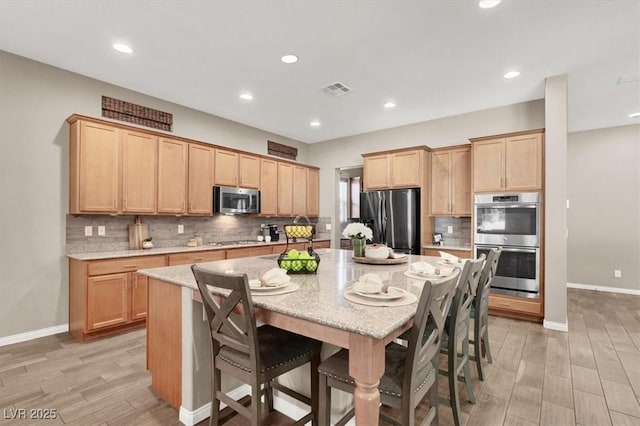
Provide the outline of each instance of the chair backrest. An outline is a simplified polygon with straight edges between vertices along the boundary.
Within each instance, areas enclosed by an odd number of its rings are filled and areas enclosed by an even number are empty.
[[[191,268],[197,283],[206,312],[210,330],[213,357],[217,356],[221,346],[228,346],[236,350],[249,355],[252,371],[257,372],[260,363],[256,325],[254,312],[248,280],[246,274],[226,274],[209,271],[193,264]],[[218,302],[211,294],[207,286],[230,290],[229,294]],[[239,307],[244,318],[244,325],[237,323],[230,315]]]
[[[487,309],[491,283],[496,273],[498,263],[502,250],[501,248],[495,248],[490,251],[488,255],[481,273],[474,303],[475,307],[478,312],[481,312]]]
[[[467,321],[470,315],[472,305],[485,259],[484,253],[479,259],[469,259],[465,261],[457,286],[451,310],[451,320],[449,325],[450,329],[449,331],[450,340],[466,329],[465,323],[468,327]]]
[[[425,283],[418,304],[408,342],[406,362],[405,375],[403,382],[404,394],[408,395],[420,384],[431,367],[437,368],[437,357],[439,352],[446,319],[452,304],[460,271],[456,269],[448,278],[435,284],[428,280]]]

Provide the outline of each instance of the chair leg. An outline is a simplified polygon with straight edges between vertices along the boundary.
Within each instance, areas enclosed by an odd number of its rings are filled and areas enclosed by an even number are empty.
[[[463,340],[462,345],[462,349],[464,360],[464,365],[463,367],[465,384],[468,396],[468,401],[475,404],[475,397],[473,391],[473,386],[470,371],[469,349],[469,345],[468,332],[467,335]]]
[[[320,426],[330,426],[331,404],[331,388],[327,384],[327,376],[323,374],[319,374],[319,385],[318,387],[319,393],[318,422]]]
[[[252,387],[251,406],[251,426],[257,426],[261,424],[261,417],[262,403],[261,401],[262,391],[261,387],[257,378]]]
[[[319,426],[319,414],[318,416],[319,408],[319,374],[318,369],[320,362],[320,350],[311,359],[310,363],[311,385],[311,408],[313,415],[312,426]]]
[[[484,320],[484,330],[482,334],[482,348],[486,353],[488,363],[492,363],[492,357],[490,349],[489,339],[488,332],[489,325],[488,324],[488,314],[486,314]]]
[[[211,369],[211,409],[209,426],[218,426],[219,422],[220,410],[220,401],[218,398],[218,393],[221,389],[221,371],[215,367],[212,362]]]
[[[474,349],[474,354],[479,380],[483,381],[484,379],[481,350],[483,346],[482,343],[482,336],[480,335],[481,325],[482,325],[481,316],[478,315],[474,322],[474,339],[473,343]]]
[[[453,414],[455,426],[461,426],[460,412],[461,412],[459,400],[459,396],[457,382],[457,374],[458,362],[456,337],[450,335],[448,353],[448,376],[449,386],[450,404]]]
[[[434,417],[431,424],[435,425],[439,425],[439,407],[438,384],[438,374],[436,368],[436,374],[435,381],[431,388],[429,392],[429,397],[430,409],[434,409]]]
[[[268,408],[268,411],[271,412],[274,410],[273,405],[273,388],[271,385],[271,381],[267,381],[265,384],[266,396],[266,400]]]

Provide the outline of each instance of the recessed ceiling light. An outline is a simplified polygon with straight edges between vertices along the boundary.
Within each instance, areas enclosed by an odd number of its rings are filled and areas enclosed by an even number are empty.
[[[112,47],[119,52],[127,54],[131,54],[133,53],[133,49],[129,46],[121,43],[114,43]]]
[[[318,127],[322,124],[319,121],[315,120],[316,121],[312,121],[308,124],[312,127]]]
[[[297,62],[298,61],[298,57],[296,55],[290,54],[288,54],[281,57],[281,61],[287,64],[292,64]]]
[[[383,107],[387,109],[392,109],[396,107],[396,104],[393,102],[389,101],[384,104]]]
[[[510,71],[504,74],[504,76],[505,79],[512,79],[518,77],[520,74],[520,72],[516,71]]]
[[[478,4],[479,7],[484,9],[491,8],[492,8],[498,5],[501,1],[502,0],[480,0]]]
[[[253,96],[249,93],[243,93],[239,95],[240,99],[247,101],[249,101],[253,99]]]
[[[640,117],[640,112],[635,112],[630,114],[627,116],[630,118],[636,118]]]

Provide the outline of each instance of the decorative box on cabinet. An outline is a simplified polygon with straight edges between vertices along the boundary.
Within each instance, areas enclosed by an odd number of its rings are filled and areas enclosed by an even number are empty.
[[[544,130],[539,130],[487,137],[470,139],[473,147],[473,184],[474,192],[529,191],[543,189]]]
[[[148,277],[136,275],[136,270],[166,266],[165,256],[143,256],[91,261],[69,259],[69,327],[71,334],[82,341],[101,336],[144,325],[146,316],[147,290]]]

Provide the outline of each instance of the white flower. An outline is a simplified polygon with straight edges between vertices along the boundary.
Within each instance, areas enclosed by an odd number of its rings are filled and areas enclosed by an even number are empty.
[[[373,233],[371,229],[362,223],[349,223],[345,228],[342,234],[345,238],[365,238],[368,240],[373,240]]]

